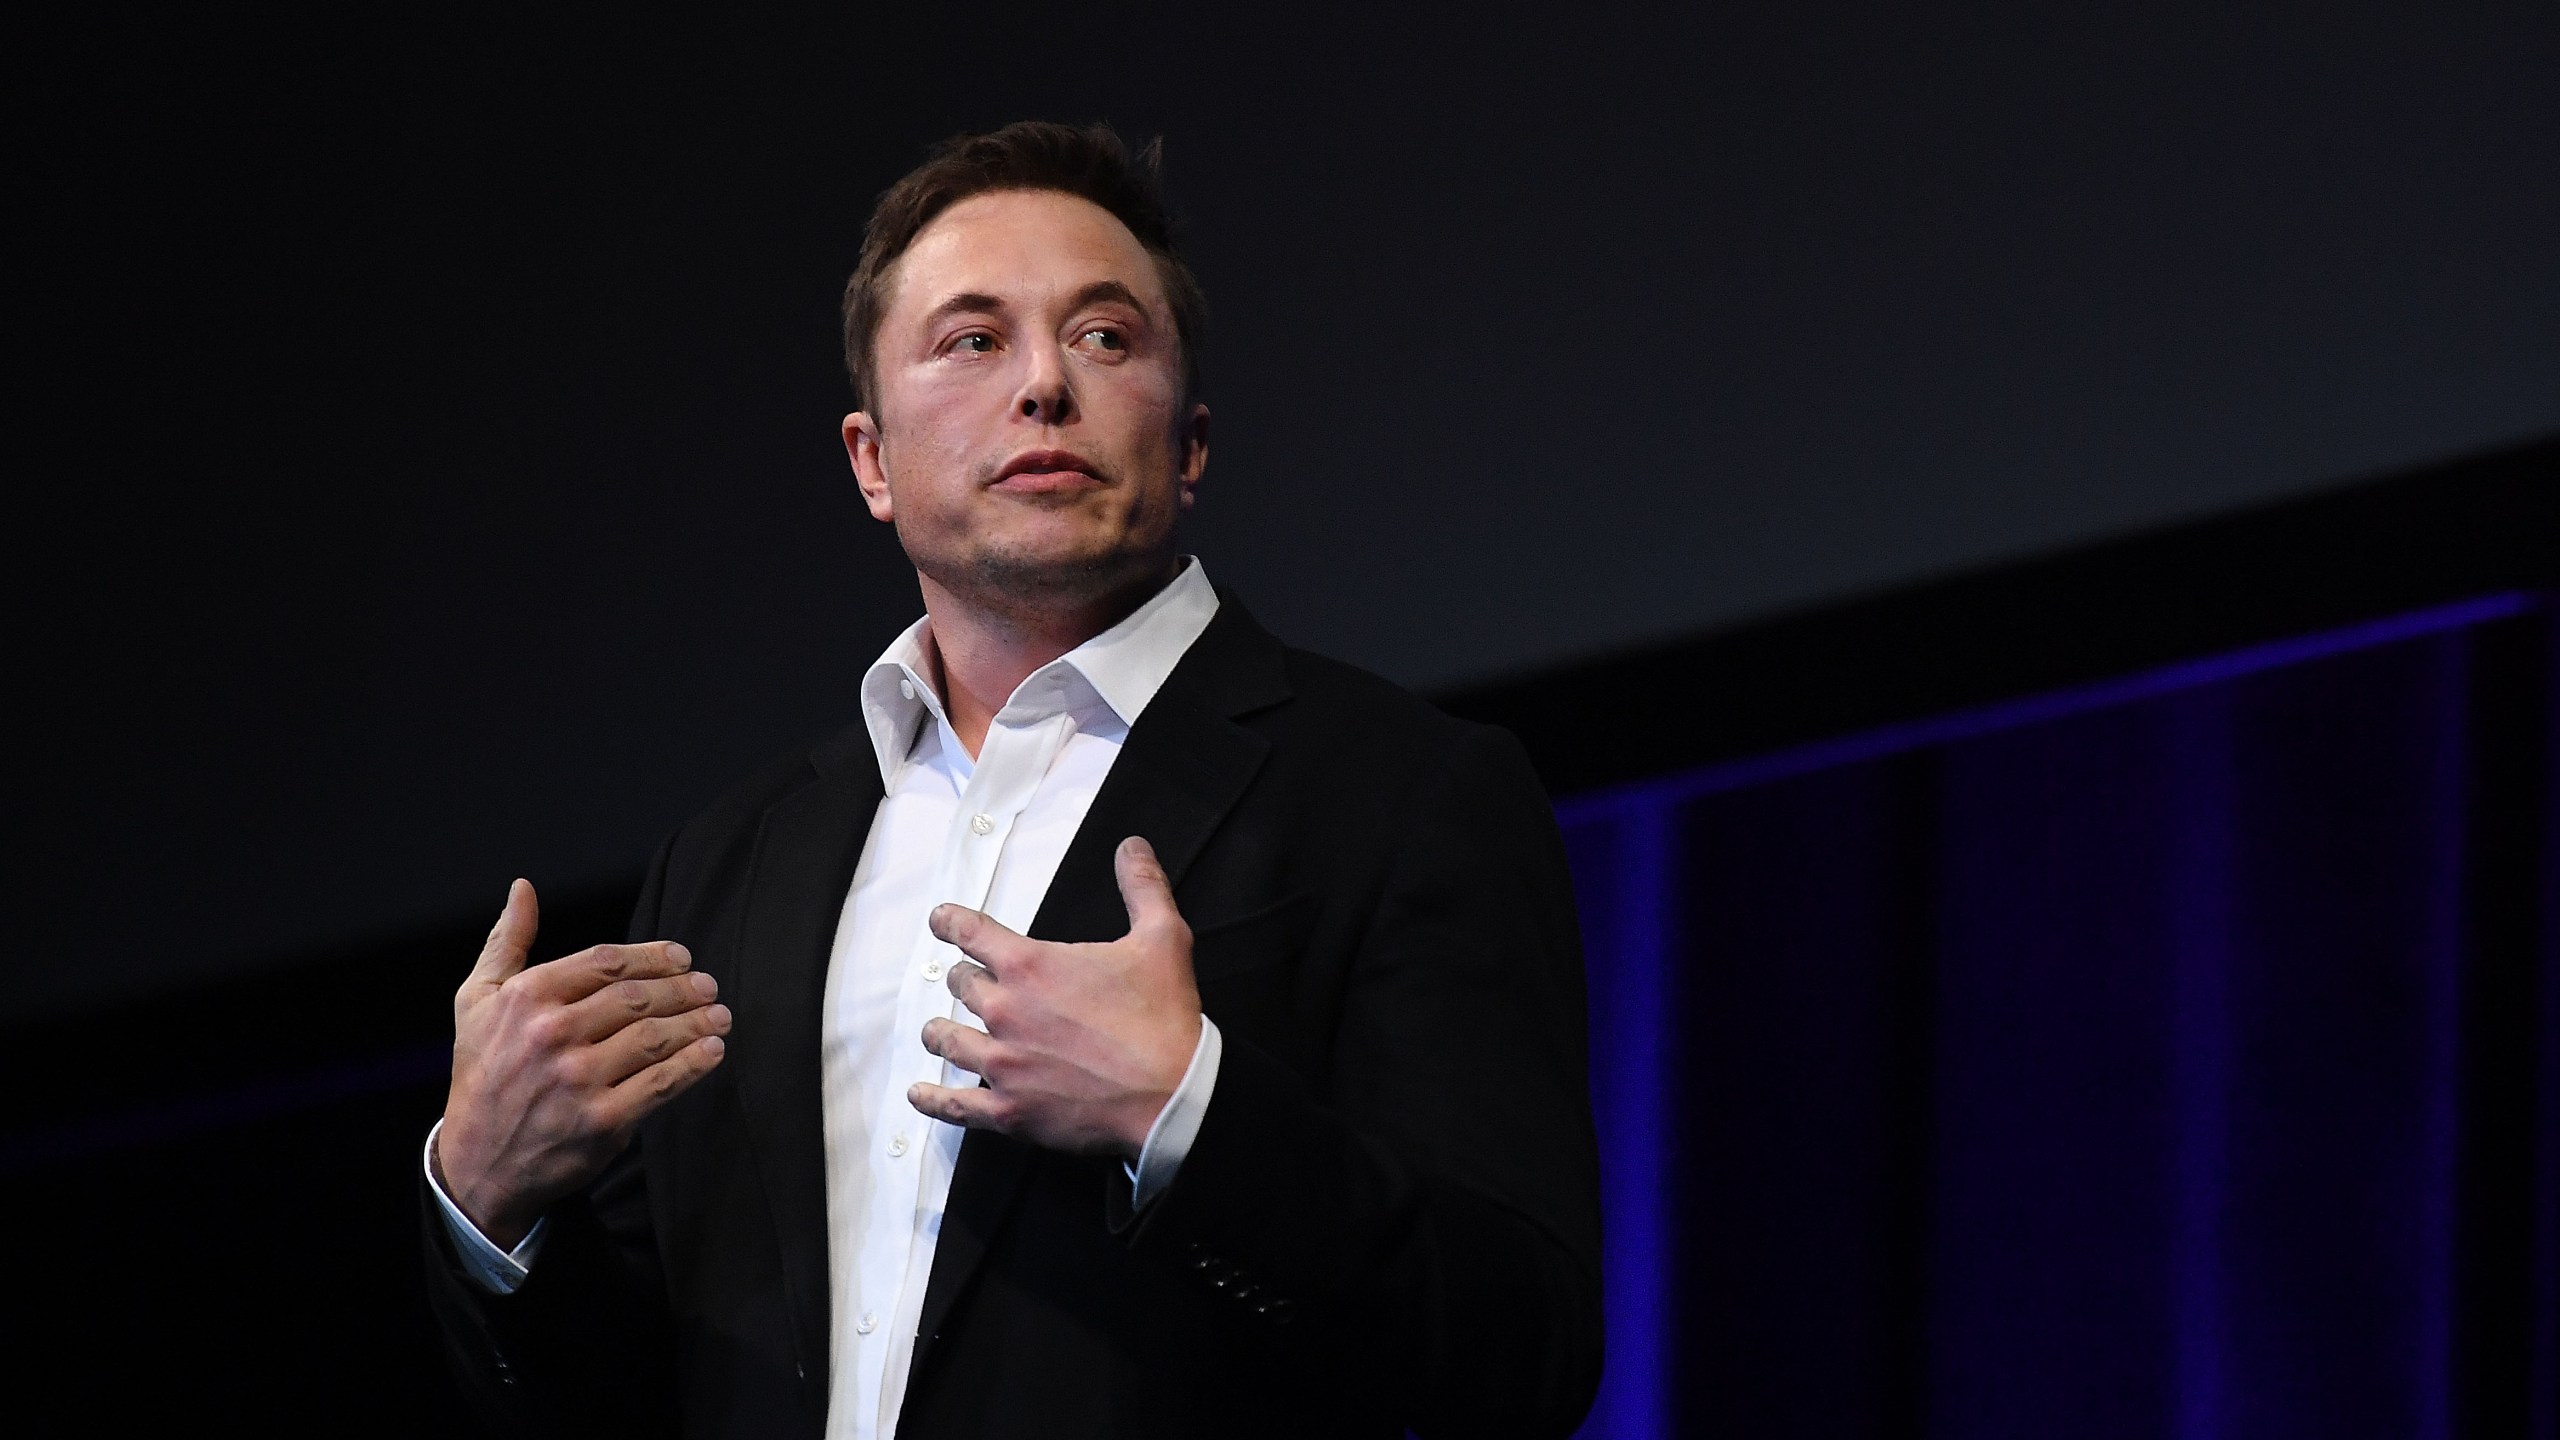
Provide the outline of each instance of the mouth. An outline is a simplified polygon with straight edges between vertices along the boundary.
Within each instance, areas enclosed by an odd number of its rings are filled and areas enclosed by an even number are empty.
[[[1103,481],[1098,468],[1074,452],[1054,449],[1027,451],[1012,458],[999,468],[989,487],[1017,493],[1053,493],[1100,485]]]

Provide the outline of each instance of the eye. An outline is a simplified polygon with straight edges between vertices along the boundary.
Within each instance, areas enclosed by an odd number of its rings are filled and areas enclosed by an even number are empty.
[[[991,353],[994,347],[994,341],[991,335],[981,332],[962,335],[952,342],[953,349],[968,353]]]
[[[1079,340],[1090,344],[1099,349],[1110,352],[1120,352],[1126,349],[1125,338],[1116,330],[1096,326],[1080,333]]]

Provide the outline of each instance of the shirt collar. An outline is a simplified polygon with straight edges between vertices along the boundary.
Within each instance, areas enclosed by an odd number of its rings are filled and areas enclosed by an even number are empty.
[[[1029,705],[1049,710],[1066,708],[1069,672],[1125,726],[1132,726],[1218,611],[1219,600],[1198,559],[1185,556],[1182,570],[1128,617],[1025,678],[1003,710]],[[934,670],[928,617],[919,619],[898,636],[867,671],[861,687],[864,717],[885,786],[894,783],[898,766],[908,757],[924,723],[947,724],[941,699],[930,680]]]

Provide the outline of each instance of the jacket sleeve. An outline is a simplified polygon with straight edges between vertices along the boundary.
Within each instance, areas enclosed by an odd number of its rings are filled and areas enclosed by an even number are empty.
[[[1470,726],[1453,745],[1417,802],[1352,965],[1325,1074],[1309,1078],[1248,1041],[1230,1037],[1201,1129],[1172,1186],[1139,1217],[1120,1212],[1131,1242],[1229,1298],[1239,1322],[1260,1329],[1275,1355],[1360,1386],[1419,1435],[1570,1435],[1596,1393],[1601,1351],[1597,1161],[1586,1083],[1585,998],[1568,871],[1551,809],[1515,741],[1501,731]]]
[[[651,1229],[640,1142],[636,1139],[593,1184],[549,1212],[550,1234],[523,1284],[512,1295],[494,1295],[472,1280],[454,1250],[451,1234],[423,1177],[419,1183],[427,1288],[452,1373],[472,1410],[497,1433],[514,1436],[658,1436],[675,1434],[676,1406],[666,1378],[673,1374],[671,1327]],[[654,937],[671,840],[652,865],[633,918],[631,940]]]

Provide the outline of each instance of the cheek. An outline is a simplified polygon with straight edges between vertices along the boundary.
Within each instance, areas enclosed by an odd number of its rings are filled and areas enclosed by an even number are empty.
[[[1132,366],[1110,373],[1088,389],[1088,409],[1099,412],[1107,407],[1111,414],[1111,428],[1125,454],[1155,459],[1170,450],[1178,456],[1181,448],[1180,379],[1155,369]]]
[[[930,496],[968,478],[969,462],[977,449],[977,432],[984,428],[978,410],[961,395],[922,390],[900,398],[884,434],[882,464],[896,493],[930,504]]]

